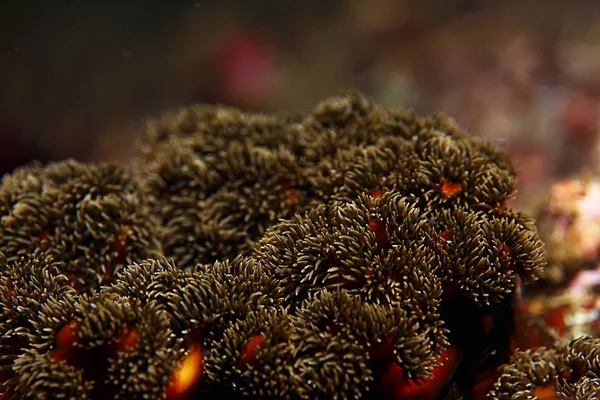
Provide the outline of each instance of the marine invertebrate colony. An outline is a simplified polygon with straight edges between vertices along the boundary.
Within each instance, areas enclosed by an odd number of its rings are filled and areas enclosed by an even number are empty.
[[[567,344],[556,348],[537,348],[525,351],[518,351],[512,357],[509,364],[502,366],[500,370],[501,374],[490,396],[497,399],[522,399],[536,397],[546,399],[595,399],[600,391],[598,356],[599,340],[589,337],[581,337],[571,341]]]
[[[55,262],[59,263],[61,273],[68,277],[72,285],[81,291],[87,291],[109,283],[117,270],[136,260],[160,256],[160,243],[155,239],[156,223],[143,206],[137,186],[130,173],[120,166],[111,164],[88,165],[72,161],[66,161],[52,164],[46,167],[35,165],[24,167],[4,177],[0,190],[0,208],[1,212],[0,235],[2,239],[0,249],[9,263],[40,250],[52,255]]]
[[[544,250],[531,219],[507,208],[506,201],[514,194],[515,172],[507,156],[484,141],[467,135],[443,114],[422,118],[409,111],[384,109],[360,93],[348,92],[324,101],[306,114],[256,115],[225,107],[190,107],[151,122],[142,137],[139,158],[129,167],[67,163],[27,167],[5,177],[0,188],[3,262],[0,271],[0,377],[2,398],[131,398],[182,399],[206,397],[311,399],[329,398],[469,399],[495,379],[494,370],[511,357],[516,286],[536,280],[544,263]],[[514,383],[502,375],[494,393]]]

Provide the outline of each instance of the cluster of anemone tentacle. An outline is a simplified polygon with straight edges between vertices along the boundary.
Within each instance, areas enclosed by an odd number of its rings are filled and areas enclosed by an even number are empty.
[[[385,109],[359,93],[348,92],[324,101],[306,114],[255,115],[224,107],[193,107],[171,113],[151,123],[141,139],[140,155],[132,166],[91,165],[74,162],[25,167],[5,177],[0,188],[0,352],[0,392],[3,398],[160,398],[177,399],[216,396],[248,398],[404,398],[457,399],[468,395],[480,375],[508,360],[515,284],[536,280],[544,263],[544,250],[531,219],[505,206],[515,189],[515,171],[506,155],[486,142],[467,135],[441,114],[421,119],[410,111]]]
[[[600,373],[600,339],[588,337],[579,337],[566,344],[551,348],[539,347],[524,351],[517,351],[511,358],[510,362],[500,368],[500,376],[493,389],[490,393],[491,398],[500,400],[504,399],[513,400],[531,398],[556,399],[578,399],[585,400],[598,398],[600,391],[600,381],[598,377]]]

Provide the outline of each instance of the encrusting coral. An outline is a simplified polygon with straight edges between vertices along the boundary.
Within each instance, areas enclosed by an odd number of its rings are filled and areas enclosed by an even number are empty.
[[[509,209],[505,203],[515,192],[515,171],[507,155],[484,141],[468,135],[442,114],[422,118],[409,111],[385,109],[358,92],[348,92],[326,100],[306,114],[251,114],[227,107],[190,107],[151,122],[142,137],[139,156],[130,168],[69,162],[26,167],[4,177],[0,189],[0,251],[4,254],[0,271],[0,392],[5,399],[77,398],[104,399],[280,398],[285,399],[348,398],[447,399],[474,398],[473,387],[511,357],[516,285],[536,281],[544,264],[544,249],[531,218]],[[521,382],[514,373],[532,357],[547,357],[543,350],[516,354],[491,393],[506,399]],[[580,376],[563,382],[557,392],[582,396],[596,388],[595,367],[583,368]],[[569,363],[578,365],[578,354],[597,352],[595,341],[583,346],[571,345]]]

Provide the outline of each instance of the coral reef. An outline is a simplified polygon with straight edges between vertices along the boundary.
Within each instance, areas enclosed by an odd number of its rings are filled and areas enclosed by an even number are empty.
[[[510,360],[515,332],[516,293],[522,284],[536,281],[544,265],[544,248],[531,219],[505,205],[515,192],[515,171],[507,155],[480,139],[470,136],[441,114],[423,118],[409,111],[385,109],[358,92],[347,92],[326,100],[306,114],[255,115],[225,107],[190,107],[151,122],[140,140],[140,155],[131,166],[89,165],[72,162],[26,167],[4,177],[0,190],[1,267],[0,272],[0,392],[5,399],[79,398],[102,399],[280,398],[284,399],[345,398],[443,399],[476,398],[475,387],[487,392],[497,367]],[[510,398],[520,383],[517,371],[533,357],[548,357],[544,349],[515,354],[491,393],[500,398]],[[590,393],[596,381],[587,372],[557,389],[561,393]],[[595,341],[581,346],[574,344],[568,350],[570,366],[583,351],[595,355]]]
[[[541,204],[537,219],[541,235],[549,247],[549,264],[541,278],[556,285],[566,283],[582,270],[595,268],[600,260],[600,209],[598,205],[600,200],[600,182],[594,178],[581,176],[562,180],[552,185],[547,201]]]
[[[539,316],[556,329],[557,333],[564,339],[581,336],[599,337],[600,331],[600,299],[598,290],[600,281],[600,182],[591,176],[577,176],[561,180],[552,185],[546,200],[540,204],[536,221],[542,240],[547,244],[548,252],[547,256],[548,262],[539,281],[534,285],[530,285],[524,293],[526,298],[527,312]]]

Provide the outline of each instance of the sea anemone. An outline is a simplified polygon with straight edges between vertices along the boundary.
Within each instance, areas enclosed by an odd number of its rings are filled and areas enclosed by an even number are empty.
[[[457,399],[470,396],[472,388],[509,358],[515,318],[515,285],[536,281],[544,264],[544,249],[530,218],[507,208],[506,201],[514,194],[515,172],[508,156],[488,143],[468,135],[442,114],[422,118],[407,110],[388,110],[358,92],[347,92],[321,102],[312,112],[301,114],[252,114],[225,107],[192,106],[151,122],[141,137],[139,156],[131,166],[95,165],[68,162],[23,168],[4,178],[0,192],[2,266],[0,270],[0,347],[3,351],[0,392],[3,398],[159,398],[173,400],[205,397],[306,399],[319,398],[352,398]],[[595,354],[590,345],[573,343],[564,362],[592,375],[596,364],[580,367],[580,354]],[[588,374],[585,382],[567,381],[558,390],[567,393],[591,393],[597,380]],[[494,389],[499,397],[520,383],[507,368]],[[512,360],[519,365],[551,353],[529,351]]]
[[[60,271],[79,292],[89,292],[111,282],[116,272],[134,261],[156,257],[161,254],[160,245],[154,235],[157,229],[155,220],[144,205],[137,183],[126,168],[115,164],[85,164],[73,161],[64,161],[46,166],[34,165],[19,169],[12,174],[4,176],[0,185],[0,250],[9,262],[14,262],[39,250],[51,255]]]
[[[588,337],[580,337],[571,341],[567,344],[553,348],[540,347],[524,351],[517,351],[511,358],[510,362],[500,368],[500,377],[490,394],[491,398],[499,400],[506,399],[514,400],[535,398],[546,399],[579,399],[583,400],[597,398],[600,388],[598,377],[600,362],[600,340]]]

